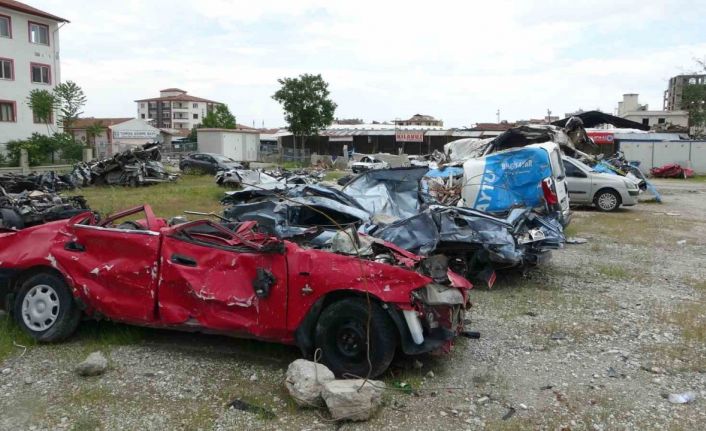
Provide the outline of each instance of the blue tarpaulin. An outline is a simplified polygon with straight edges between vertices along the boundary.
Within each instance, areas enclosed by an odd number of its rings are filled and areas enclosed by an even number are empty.
[[[496,212],[506,211],[514,207],[534,207],[543,203],[543,193],[540,182],[545,178],[552,176],[549,155],[545,149],[533,147],[525,147],[492,154],[479,159],[469,161],[464,164],[466,178],[464,188],[470,188],[472,199],[466,199],[466,204],[481,211]]]

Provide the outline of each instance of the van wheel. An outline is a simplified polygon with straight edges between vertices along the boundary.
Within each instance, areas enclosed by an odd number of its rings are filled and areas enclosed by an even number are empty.
[[[17,322],[23,330],[35,339],[42,342],[52,342],[62,340],[73,334],[79,323],[81,313],[73,299],[70,289],[60,277],[47,273],[40,273],[29,278],[23,282],[16,296],[13,313]]]
[[[621,204],[621,199],[617,192],[610,190],[600,190],[593,200],[595,204],[598,209],[605,212],[609,212],[617,210]]]
[[[329,367],[334,374],[340,377],[347,375],[374,378],[386,371],[394,357],[398,342],[396,329],[392,321],[379,304],[371,299],[369,307],[368,301],[357,298],[350,298],[338,301],[327,307],[322,313],[317,323],[315,333],[315,346],[322,350],[322,362]],[[368,318],[370,310],[370,325],[368,334]]]

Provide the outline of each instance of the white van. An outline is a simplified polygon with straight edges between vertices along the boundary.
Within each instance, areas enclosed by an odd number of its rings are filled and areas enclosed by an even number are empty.
[[[537,143],[492,153],[485,156],[468,160],[464,164],[464,184],[462,192],[462,205],[490,213],[504,213],[516,207],[531,207],[548,214],[557,212],[561,223],[565,226],[569,224],[571,216],[568,191],[560,146],[554,142]]]

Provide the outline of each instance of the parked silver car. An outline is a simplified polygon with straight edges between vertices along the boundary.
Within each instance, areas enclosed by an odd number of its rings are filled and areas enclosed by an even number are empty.
[[[580,161],[564,155],[563,159],[570,201],[571,205],[594,205],[601,211],[615,211],[621,206],[631,206],[637,204],[638,200],[639,190],[637,183],[629,178],[617,175],[596,172],[589,166]]]

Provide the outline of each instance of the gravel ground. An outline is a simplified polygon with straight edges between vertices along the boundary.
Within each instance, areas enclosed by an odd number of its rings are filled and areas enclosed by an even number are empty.
[[[649,429],[700,430],[706,428],[706,264],[706,184],[659,182],[665,204],[644,203],[609,215],[590,210],[578,211],[568,233],[589,239],[587,244],[571,245],[556,253],[549,265],[523,274],[504,274],[492,290],[479,287],[472,293],[475,306],[468,316],[482,336],[480,340],[459,340],[451,355],[444,357],[422,357],[416,367],[401,359],[384,379],[391,386],[404,381],[413,387],[413,392],[387,391],[383,409],[368,423],[332,424],[323,413],[295,408],[282,386],[287,364],[298,357],[297,349],[251,341],[165,331],[143,330],[88,322],[67,344],[22,347],[0,364],[0,430],[104,430],[353,429],[502,429],[563,429],[580,430]],[[92,351],[100,349],[109,357],[109,369],[102,377],[78,377],[72,369]],[[275,417],[228,408],[236,398],[271,411]],[[697,400],[685,405],[670,404],[663,395],[693,391]]]

